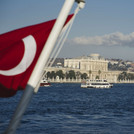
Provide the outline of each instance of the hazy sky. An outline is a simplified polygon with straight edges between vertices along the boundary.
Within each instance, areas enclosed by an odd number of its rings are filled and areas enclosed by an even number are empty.
[[[134,61],[134,0],[86,0],[86,5],[84,9],[79,12],[73,25],[72,29],[66,42],[59,56],[62,57],[75,57],[84,55],[88,55],[92,53],[98,53],[102,56],[106,58],[118,58],[126,60],[130,60]],[[64,0],[0,0],[0,34],[19,28],[30,25],[39,23],[53,19],[57,17],[64,2]],[[72,14],[77,4],[74,4],[74,6],[71,12]]]

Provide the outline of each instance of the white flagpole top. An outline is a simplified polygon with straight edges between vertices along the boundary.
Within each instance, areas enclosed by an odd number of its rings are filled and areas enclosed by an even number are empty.
[[[85,3],[85,0],[74,0],[79,3],[81,2]]]
[[[78,4],[79,9],[83,9],[85,6],[85,1],[83,0],[75,0]]]

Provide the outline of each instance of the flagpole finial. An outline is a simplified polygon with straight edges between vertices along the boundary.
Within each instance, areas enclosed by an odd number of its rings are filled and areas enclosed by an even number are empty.
[[[79,8],[82,9],[85,7],[85,0],[75,0],[78,4]]]
[[[74,0],[78,3],[82,2],[85,3],[85,0]]]

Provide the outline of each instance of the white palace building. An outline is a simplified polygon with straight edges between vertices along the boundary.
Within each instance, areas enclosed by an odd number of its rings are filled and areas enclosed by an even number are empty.
[[[117,82],[118,75],[122,72],[118,71],[109,71],[108,68],[108,61],[106,60],[98,54],[92,54],[88,56],[83,56],[75,58],[69,59],[65,59],[64,62],[64,67],[67,68],[74,69],[75,71],[79,71],[78,70],[82,73],[87,73],[88,77],[91,79],[96,79],[97,75],[100,79],[106,79],[110,82]]]
[[[92,54],[88,56],[77,57],[79,58],[67,59],[65,59],[64,62],[64,67],[69,68],[79,69],[81,70],[90,71],[88,70],[95,71],[99,71],[99,70],[103,72],[106,71],[108,71],[108,61],[103,58],[98,54]]]
[[[106,60],[98,54],[92,54],[88,56],[83,56],[75,58],[65,59],[64,60],[64,67],[60,68],[56,67],[47,68],[47,71],[55,71],[55,72],[59,70],[61,70],[65,73],[69,71],[70,70],[74,70],[76,74],[77,73],[86,73],[88,77],[88,78],[92,79],[96,79],[98,77],[100,79],[106,79],[110,82],[116,83],[117,81],[118,75],[122,72],[120,71],[109,71],[108,68],[108,61]]]

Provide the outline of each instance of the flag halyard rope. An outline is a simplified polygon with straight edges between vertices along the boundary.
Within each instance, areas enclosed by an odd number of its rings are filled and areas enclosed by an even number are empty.
[[[67,38],[73,24],[75,18],[77,14],[80,10],[79,4],[75,10],[74,15],[64,28],[62,30],[59,38],[57,42],[57,44],[52,53],[50,57],[54,58],[53,59],[51,62],[51,58],[49,59],[44,70],[49,67],[52,67],[53,64],[60,52]],[[42,77],[42,78],[46,76],[47,72],[45,70],[45,72]],[[38,88],[37,88],[33,91],[37,92],[38,90]]]

